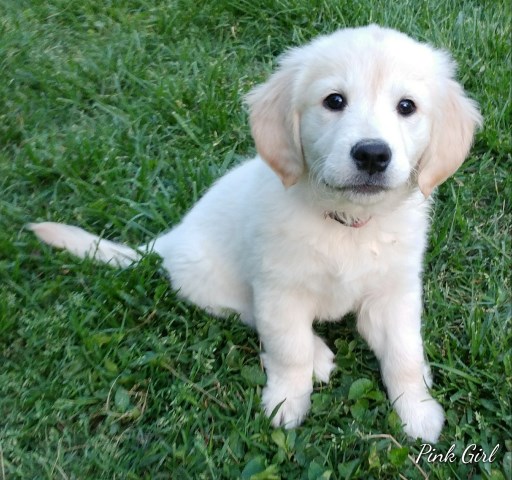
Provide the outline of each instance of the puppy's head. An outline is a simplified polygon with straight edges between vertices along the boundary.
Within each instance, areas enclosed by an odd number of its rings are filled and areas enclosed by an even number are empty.
[[[282,57],[279,68],[266,83],[257,87],[247,95],[252,132],[259,154],[280,177],[285,186],[291,186],[307,173],[316,184],[355,203],[373,203],[394,190],[417,184],[425,196],[429,196],[433,188],[455,172],[468,154],[475,127],[482,121],[476,105],[466,97],[461,87],[453,79],[454,65],[447,54],[415,41],[400,32],[373,26],[341,30],[331,35],[320,37],[304,47],[292,49]]]

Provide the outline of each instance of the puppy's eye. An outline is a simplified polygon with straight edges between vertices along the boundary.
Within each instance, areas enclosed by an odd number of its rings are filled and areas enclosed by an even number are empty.
[[[323,101],[324,107],[330,110],[335,111],[342,111],[347,105],[345,98],[341,94],[335,93],[327,96]]]
[[[397,105],[397,110],[400,115],[404,116],[408,116],[413,114],[416,110],[416,106],[414,102],[412,100],[408,99],[401,99]]]

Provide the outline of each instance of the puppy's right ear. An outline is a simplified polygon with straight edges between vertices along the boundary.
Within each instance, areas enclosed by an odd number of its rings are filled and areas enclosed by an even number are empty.
[[[296,80],[300,65],[293,50],[281,60],[280,67],[270,78],[267,82],[254,88],[246,97],[246,101],[249,107],[251,129],[258,153],[262,158],[277,174],[281,179],[284,185],[288,187],[296,183],[304,171],[304,164],[300,140],[299,114],[295,104],[294,93]]]
[[[443,182],[459,168],[467,156],[471,146],[475,129],[482,124],[482,118],[479,112],[477,104],[466,96],[461,86],[452,79],[447,79],[443,84],[442,90],[437,94],[439,108],[434,112],[431,141],[419,163],[418,185],[423,194],[427,198],[435,187]]]

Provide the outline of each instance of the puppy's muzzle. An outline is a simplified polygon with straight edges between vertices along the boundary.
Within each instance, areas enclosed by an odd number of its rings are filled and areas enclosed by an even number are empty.
[[[350,153],[355,163],[358,170],[366,172],[370,175],[378,173],[384,172],[390,163],[392,155],[390,148],[384,141],[376,139],[365,139],[356,143],[351,149]]]

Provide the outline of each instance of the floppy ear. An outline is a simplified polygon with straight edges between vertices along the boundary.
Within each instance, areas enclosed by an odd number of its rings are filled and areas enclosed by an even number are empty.
[[[419,163],[418,185],[424,196],[428,197],[434,188],[443,182],[459,168],[469,153],[475,128],[481,125],[482,119],[476,103],[467,98],[461,86],[453,80],[449,79],[436,102],[438,106],[435,112],[430,143]]]
[[[300,141],[299,122],[299,114],[294,103],[294,91],[300,64],[294,60],[293,52],[282,60],[280,69],[273,74],[267,82],[254,88],[246,97],[246,101],[249,107],[251,129],[258,153],[262,158],[279,176],[286,187],[295,184],[303,173],[304,165]]]

